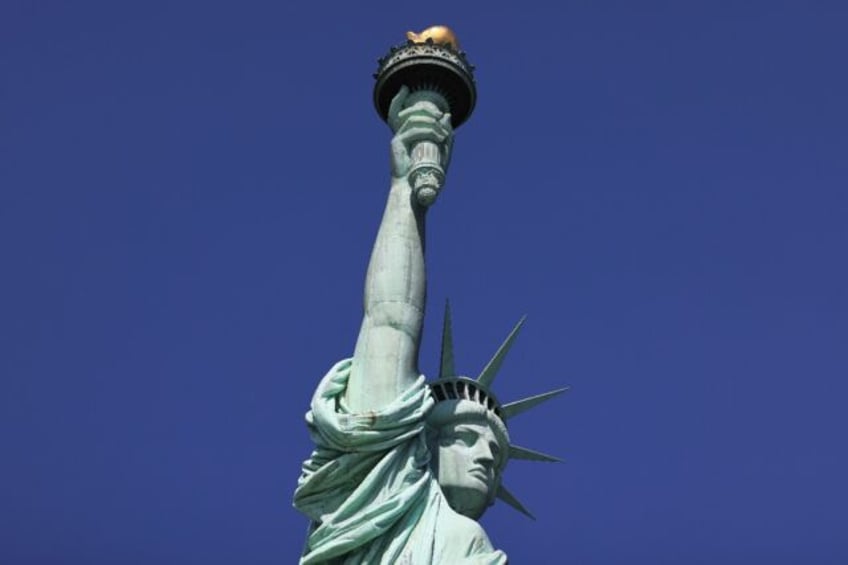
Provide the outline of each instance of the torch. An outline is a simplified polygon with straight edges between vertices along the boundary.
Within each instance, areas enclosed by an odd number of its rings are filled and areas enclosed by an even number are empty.
[[[406,44],[392,47],[389,53],[379,60],[379,67],[374,76],[376,80],[373,95],[376,110],[383,120],[387,121],[391,101],[404,84],[409,88],[410,93],[405,102],[405,108],[421,101],[431,102],[443,112],[451,112],[451,124],[454,129],[466,121],[472,112],[476,101],[476,89],[473,75],[474,67],[469,64],[464,53],[460,50],[456,37],[448,27],[434,26],[418,34],[408,31]],[[435,142],[422,141],[413,146],[410,153],[411,167],[407,177],[419,205],[428,206],[434,202],[444,183],[445,174],[443,156]]]

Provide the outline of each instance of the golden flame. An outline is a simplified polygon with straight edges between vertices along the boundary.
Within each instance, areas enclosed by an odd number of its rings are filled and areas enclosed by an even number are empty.
[[[434,43],[442,45],[450,45],[454,50],[459,51],[459,44],[458,39],[452,30],[445,26],[432,26],[419,33],[408,31],[406,35],[408,39],[415,43],[424,43],[430,38]]]

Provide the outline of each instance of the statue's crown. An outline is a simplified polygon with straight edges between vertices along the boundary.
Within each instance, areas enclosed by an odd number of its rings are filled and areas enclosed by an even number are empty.
[[[437,425],[466,417],[482,417],[487,419],[499,441],[507,450],[508,459],[520,459],[552,462],[561,461],[556,457],[515,445],[510,442],[507,426],[508,420],[569,389],[565,387],[502,405],[492,390],[492,384],[505,358],[525,321],[525,317],[521,318],[476,379],[457,375],[454,366],[452,327],[449,303],[446,303],[443,331],[439,378],[429,384],[435,405],[429,417],[431,424]],[[501,484],[496,496],[529,517],[534,518],[520,501]]]

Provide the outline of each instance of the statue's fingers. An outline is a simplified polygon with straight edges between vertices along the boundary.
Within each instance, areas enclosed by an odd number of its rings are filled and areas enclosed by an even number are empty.
[[[450,122],[450,114],[445,114],[435,125],[436,129],[447,136],[451,137],[453,133],[453,129]]]
[[[402,125],[396,131],[401,132],[407,130],[413,127],[425,127],[438,128],[439,126],[437,120],[431,117],[424,115],[413,115],[402,121]]]
[[[452,129],[448,121],[447,123],[442,119],[436,119],[429,115],[414,114],[408,117],[397,130],[397,132],[402,132],[414,127],[429,127],[443,136],[448,136],[452,135]]]
[[[412,115],[426,115],[439,120],[443,114],[436,105],[428,101],[419,101],[406,108],[399,112],[398,117],[402,120],[407,118]]]
[[[452,124],[451,121],[452,117],[450,112],[445,112],[439,120],[441,124],[447,128],[452,128]]]
[[[404,104],[409,93],[409,88],[405,85],[403,85],[395,96],[391,100],[388,113],[388,119],[390,127],[395,131],[400,124],[403,118],[400,115],[403,109]]]
[[[420,141],[430,141],[438,143],[441,143],[448,137],[445,133],[435,130],[431,127],[413,127],[397,134],[395,138],[401,141],[407,146]]]
[[[433,130],[439,137],[441,140],[448,141],[452,138],[453,134],[453,130],[448,126],[444,125],[441,121],[434,121],[430,126]]]

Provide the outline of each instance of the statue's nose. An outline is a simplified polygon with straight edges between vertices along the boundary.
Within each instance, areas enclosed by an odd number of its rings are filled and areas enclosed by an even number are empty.
[[[490,446],[485,442],[479,442],[478,447],[476,451],[476,455],[475,460],[480,463],[484,464],[489,468],[494,462],[494,455]]]

